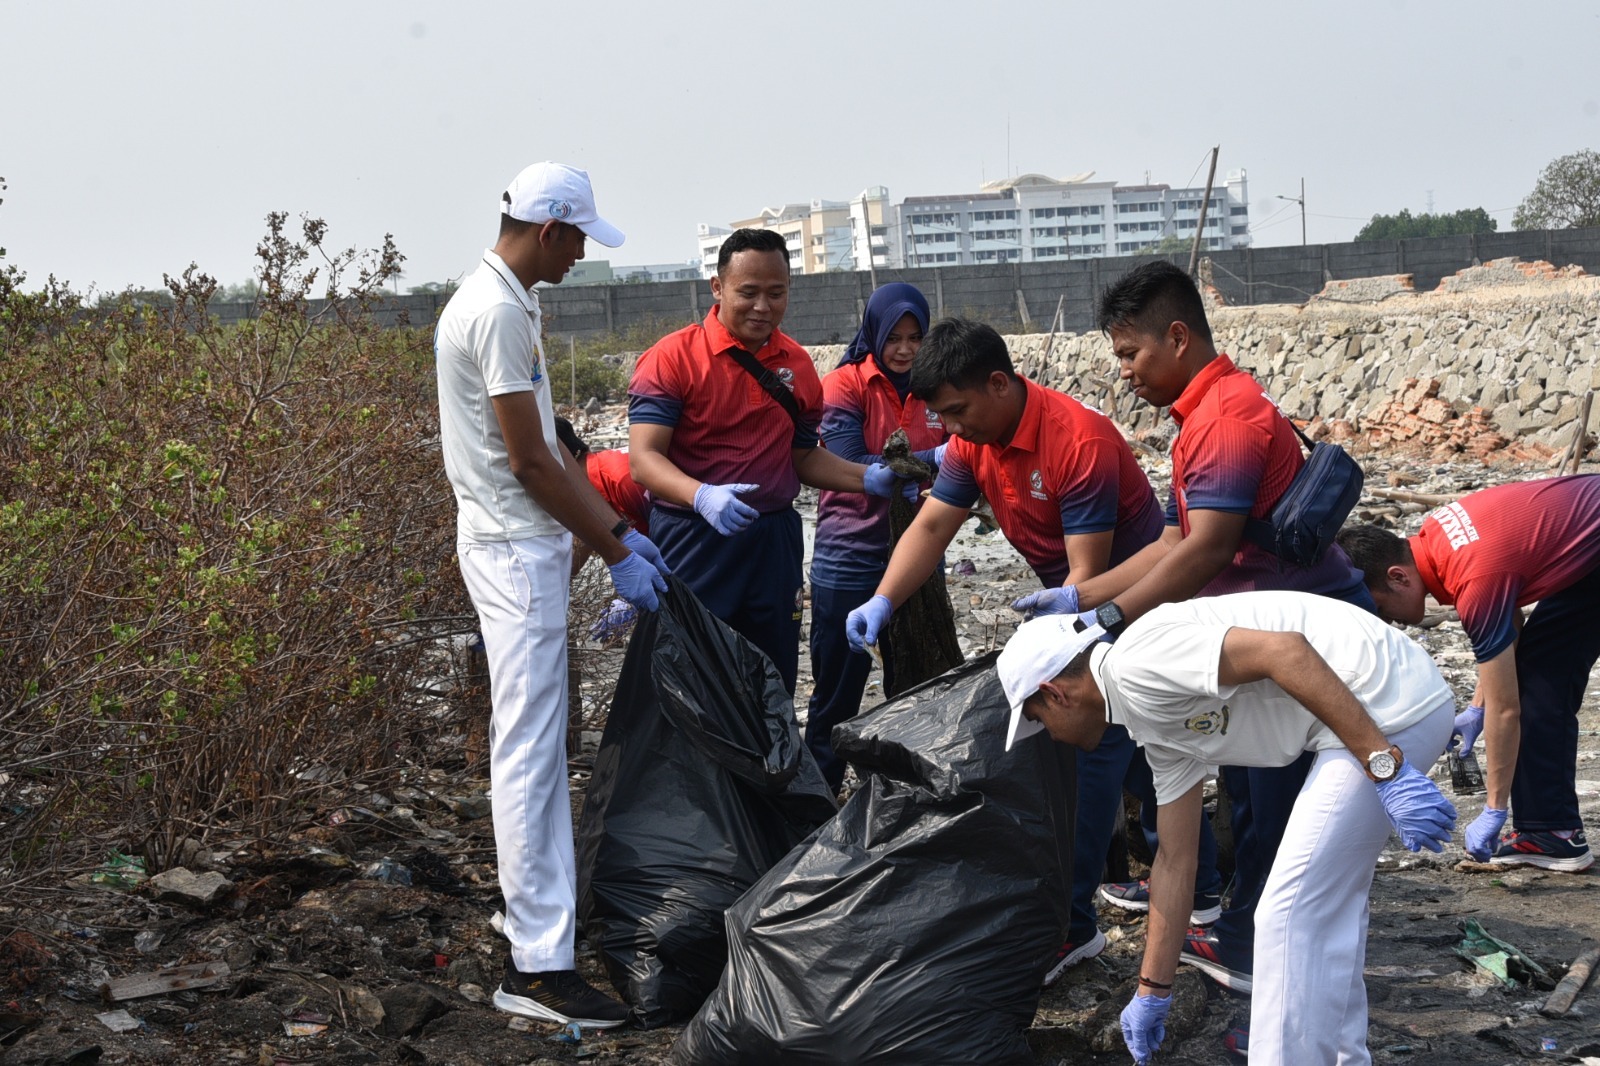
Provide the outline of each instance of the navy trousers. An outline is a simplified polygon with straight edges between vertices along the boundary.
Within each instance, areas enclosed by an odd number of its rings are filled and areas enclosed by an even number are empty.
[[[1154,830],[1156,800],[1152,775],[1144,755],[1123,727],[1110,724],[1094,752],[1077,751],[1077,797],[1071,893],[1071,918],[1067,939],[1077,945],[1093,937],[1096,927],[1095,897],[1102,878],[1116,817],[1125,788],[1141,802],[1141,824],[1153,853],[1158,845]],[[1217,846],[1208,820],[1201,820],[1196,892],[1218,891],[1221,887],[1216,865]]]
[[[800,515],[792,508],[760,515],[746,530],[724,537],[697,513],[658,505],[650,512],[650,537],[675,575],[689,586],[709,611],[769,656],[792,697],[797,681],[801,613],[803,540]]]
[[[1600,655],[1600,572],[1599,568],[1558,593],[1539,601],[1524,627],[1515,652],[1521,711],[1521,741],[1511,792],[1511,810],[1515,828],[1526,831],[1573,830],[1582,826],[1575,786],[1579,712],[1590,673]]]
[[[1229,903],[1213,930],[1217,937],[1243,949],[1239,957],[1250,958],[1254,940],[1255,909],[1296,801],[1315,756],[1309,751],[1294,762],[1282,767],[1221,767],[1220,779],[1230,798],[1235,858],[1235,873]],[[1376,614],[1376,605],[1364,585],[1359,585],[1343,600]]]
[[[809,643],[814,686],[809,700],[805,739],[830,787],[837,793],[842,783],[846,765],[836,757],[831,744],[832,727],[857,715],[873,661],[871,656],[850,650],[844,629],[848,613],[871,598],[876,588],[839,589],[817,584],[813,579],[811,594],[811,623]],[[884,656],[885,690],[890,686],[892,663],[886,628],[878,643]]]

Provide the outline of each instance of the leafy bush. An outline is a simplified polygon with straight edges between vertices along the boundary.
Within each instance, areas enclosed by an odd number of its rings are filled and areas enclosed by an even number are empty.
[[[297,238],[276,213],[259,248],[260,318],[222,329],[205,314],[216,283],[193,268],[167,281],[171,307],[131,302],[92,315],[54,282],[30,294],[13,267],[0,277],[0,589],[0,764],[12,778],[0,792],[30,801],[0,809],[0,866],[18,871],[103,857],[106,841],[130,842],[160,864],[182,838],[267,836],[304,814],[320,782],[352,779],[392,768],[420,742],[414,692],[432,670],[436,637],[474,625],[453,561],[454,507],[438,453],[431,337],[417,330],[377,330],[361,312],[403,260],[389,241],[376,253],[328,252],[323,222],[305,219]],[[320,275],[328,303],[312,316],[307,304]]]

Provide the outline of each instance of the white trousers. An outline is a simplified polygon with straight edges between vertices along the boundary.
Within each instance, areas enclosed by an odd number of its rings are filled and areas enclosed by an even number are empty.
[[[573,969],[576,877],[565,748],[568,713],[566,624],[572,537],[566,533],[501,543],[457,542],[461,572],[480,620],[491,681],[490,768],[492,810],[499,880],[505,903],[504,930],[514,965],[523,972]]]
[[[1374,786],[1352,754],[1342,747],[1318,753],[1296,801],[1257,908],[1249,1050],[1251,1066],[1364,1066],[1372,1061],[1366,1045],[1368,1021],[1364,966],[1369,913],[1368,902],[1376,862],[1392,830]],[[1404,752],[1406,761],[1426,773],[1449,741],[1455,710],[1453,696],[1446,692],[1443,701],[1422,720],[1388,738]]]

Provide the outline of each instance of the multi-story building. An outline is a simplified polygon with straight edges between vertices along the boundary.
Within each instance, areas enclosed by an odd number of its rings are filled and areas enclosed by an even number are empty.
[[[887,188],[873,185],[846,204],[822,200],[767,209],[758,216],[732,225],[776,229],[785,235],[794,272],[814,273],[840,269],[888,268],[1005,263],[1131,255],[1191,245],[1199,224],[1205,188],[1176,188],[1163,184],[1119,185],[1110,181],[1093,181],[1093,171],[1061,180],[1032,173],[985,184],[975,193],[909,197],[891,209]],[[1247,177],[1241,168],[1212,188],[1201,246],[1208,251],[1250,245]],[[717,250],[730,230],[700,224],[699,239],[703,276],[714,274]]]

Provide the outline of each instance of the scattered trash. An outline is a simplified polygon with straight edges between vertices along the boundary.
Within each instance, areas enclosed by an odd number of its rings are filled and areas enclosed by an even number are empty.
[[[535,1030],[539,1023],[529,1018],[518,1015],[510,1018],[507,1024],[508,1028],[516,1031],[525,1032],[530,1032]]]
[[[1453,791],[1460,796],[1485,792],[1486,788],[1482,771],[1476,756],[1472,751],[1461,754],[1450,752],[1446,755]]]
[[[1540,1012],[1548,1017],[1558,1017],[1566,1013],[1600,961],[1600,946],[1588,950],[1577,958],[1546,1001],[1540,1008]]]
[[[708,611],[681,580],[670,578],[658,610],[640,618],[628,646],[577,833],[578,913],[616,991],[632,1006],[634,1021],[645,1029],[684,1019],[697,1010],[721,977],[727,951],[724,912],[776,862],[837,812],[833,796],[801,736],[790,696],[771,660]]]
[[[132,1017],[126,1009],[96,1014],[95,1018],[113,1032],[127,1032],[141,1028],[142,1022]]]
[[[1540,1051],[1548,1053],[1553,1053],[1558,1051],[1558,1043],[1556,1038],[1549,1036],[1542,1036],[1540,1043]]]
[[[412,873],[406,866],[386,857],[366,866],[363,870],[363,876],[368,879],[408,887],[412,886]]]
[[[974,576],[977,572],[975,564],[971,560],[963,559],[956,563],[952,569],[952,574],[956,576]]]
[[[147,955],[152,954],[158,950],[163,940],[162,934],[154,931],[146,931],[136,934],[134,941],[136,950],[141,954]]]
[[[607,609],[598,620],[591,625],[588,632],[590,639],[603,643],[623,635],[637,618],[637,610],[623,599],[613,599]]]
[[[292,1037],[304,1037],[318,1035],[327,1030],[331,1019],[329,1015],[308,1011],[299,1011],[283,1022],[283,1029],[286,1035]]]
[[[573,1045],[581,1043],[583,1036],[582,1028],[578,1023],[574,1022],[568,1024],[560,1031],[547,1038],[552,1041]]]
[[[1467,919],[1460,926],[1465,935],[1460,945],[1453,949],[1455,954],[1467,960],[1480,969],[1498,979],[1508,988],[1523,984],[1533,984],[1543,988],[1553,988],[1555,983],[1544,968],[1513,945],[1491,935],[1474,919]]]
[[[105,862],[90,875],[90,882],[117,888],[133,888],[147,880],[148,876],[143,858],[126,855],[114,850]]]
[[[1073,754],[1041,734],[1005,751],[1009,708],[990,655],[939,677],[834,729],[835,748],[866,781],[834,819],[782,859],[727,912],[728,958],[719,985],[677,1041],[674,1061],[703,1066],[751,1063],[753,1048],[777,1062],[1033,1063],[1025,1033],[1035,1017],[1043,979],[1067,925],[1067,873],[1076,793]]]
[[[1430,968],[1422,967],[1408,967],[1395,965],[1367,966],[1363,972],[1366,977],[1414,978],[1439,976],[1438,972]]]
[[[208,987],[225,981],[231,972],[227,962],[216,961],[173,967],[151,972],[110,979],[100,986],[100,994],[107,1002],[120,1002],[170,992]]]
[[[224,898],[234,888],[233,883],[216,870],[197,874],[183,867],[175,867],[149,878],[148,886],[152,899],[161,902],[174,902],[196,907],[208,907]]]

